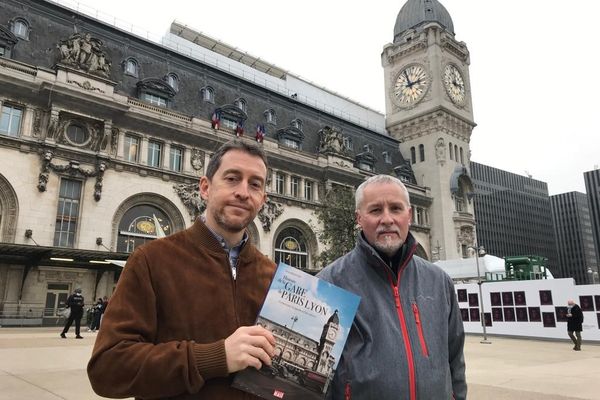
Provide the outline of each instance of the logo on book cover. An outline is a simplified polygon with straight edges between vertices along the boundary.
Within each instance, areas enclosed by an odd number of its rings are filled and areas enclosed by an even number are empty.
[[[275,397],[279,398],[283,398],[284,396],[284,392],[279,390],[274,390],[273,395]]]

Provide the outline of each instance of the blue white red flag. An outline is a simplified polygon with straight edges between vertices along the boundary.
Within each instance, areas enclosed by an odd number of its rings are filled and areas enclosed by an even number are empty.
[[[265,130],[264,125],[260,124],[257,124],[256,133],[256,137],[255,135],[256,140],[258,143],[262,143],[264,139],[265,134]]]
[[[237,126],[235,132],[236,132],[236,136],[239,137],[243,136],[244,133],[243,122],[241,121],[237,123]]]
[[[217,111],[215,111],[212,116],[211,119],[211,125],[213,129],[219,129],[220,125],[220,113]]]

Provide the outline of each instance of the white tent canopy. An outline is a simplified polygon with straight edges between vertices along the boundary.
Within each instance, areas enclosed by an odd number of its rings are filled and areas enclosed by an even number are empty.
[[[474,258],[468,258],[438,261],[434,263],[444,270],[454,281],[469,281],[478,279],[477,270],[476,259]],[[504,259],[491,255],[479,256],[479,268],[482,279],[485,279],[487,273],[491,273],[497,276],[505,276],[505,268]]]

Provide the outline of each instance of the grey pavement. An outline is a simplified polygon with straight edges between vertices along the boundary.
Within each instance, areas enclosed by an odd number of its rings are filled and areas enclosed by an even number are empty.
[[[566,341],[555,341],[490,337],[492,344],[481,344],[479,336],[468,336],[465,349],[469,390],[469,399],[496,400],[514,399],[525,400],[557,400],[600,399],[600,345],[583,344],[581,352],[573,351],[570,343]],[[95,334],[83,332],[84,340],[75,340],[72,327],[67,340],[59,338],[60,328],[0,328],[0,400],[56,400],[61,399],[74,400],[101,399],[91,389],[85,370],[95,338]]]

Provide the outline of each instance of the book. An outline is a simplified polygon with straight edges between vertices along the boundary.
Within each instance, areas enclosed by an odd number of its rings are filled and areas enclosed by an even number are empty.
[[[275,352],[271,366],[264,365],[260,370],[251,367],[237,373],[231,386],[266,399],[300,400],[323,399],[332,380],[360,301],[360,297],[328,282],[281,262],[277,269],[255,324],[265,327],[274,335],[276,341]]]

